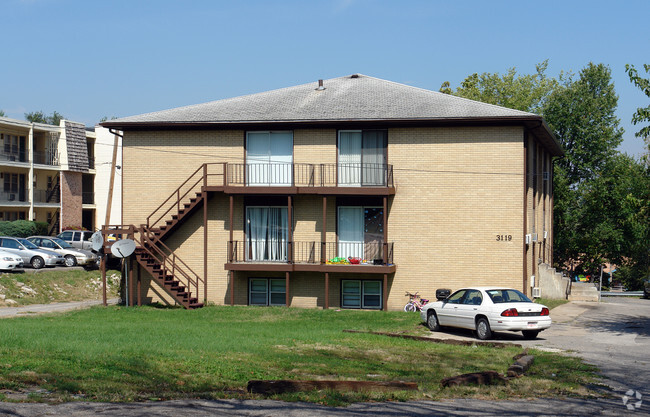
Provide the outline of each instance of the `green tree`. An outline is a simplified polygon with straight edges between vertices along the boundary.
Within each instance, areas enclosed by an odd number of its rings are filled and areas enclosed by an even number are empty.
[[[59,125],[61,120],[66,118],[55,110],[50,116],[45,115],[43,111],[35,111],[37,112],[25,113],[25,119],[33,123],[41,123],[53,125]]]
[[[580,73],[575,81],[571,75],[561,79],[561,86],[550,95],[544,110],[544,116],[565,150],[565,156],[556,162],[554,176],[554,233],[554,258],[561,267],[571,261],[583,263],[585,270],[595,271],[600,262],[619,257],[613,250],[618,243],[616,222],[609,217],[614,211],[588,202],[597,201],[603,195],[599,185],[612,162],[613,157],[618,155],[617,146],[621,143],[623,131],[615,114],[618,99],[611,78],[611,72],[606,65],[589,63]]]
[[[0,117],[5,117],[6,115],[4,111],[0,109]]]
[[[545,73],[548,66],[548,59],[536,65],[536,74],[518,75],[514,67],[509,69],[506,74],[501,75],[497,73],[484,73],[480,75],[475,73],[464,79],[454,93],[448,81],[441,84],[440,92],[452,94],[470,99],[514,109],[536,113],[541,113],[549,96],[559,85],[555,78],[548,78]]]
[[[631,82],[641,90],[648,97],[650,97],[650,79],[640,77],[638,72],[633,65],[626,64],[625,68]],[[645,123],[650,123],[650,104],[649,106],[637,108],[636,112],[633,114],[632,121],[634,125]],[[637,137],[643,138],[649,150],[650,150],[650,124],[641,128],[635,135]],[[644,64],[645,73],[650,73],[650,64]]]

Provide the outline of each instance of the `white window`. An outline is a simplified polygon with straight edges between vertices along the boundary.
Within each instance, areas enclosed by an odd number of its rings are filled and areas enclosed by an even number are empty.
[[[276,261],[287,262],[288,222],[287,207],[261,207],[249,206],[246,210],[246,261]]]
[[[342,308],[382,309],[382,292],[381,281],[377,280],[342,280],[341,283],[342,287],[341,304]]]
[[[368,186],[381,186],[386,185],[386,174],[387,170],[386,159],[387,132],[380,130],[339,131],[338,156],[338,185],[351,187]]]
[[[282,306],[286,305],[286,283],[284,279],[260,278],[249,278],[249,305],[272,306]]]
[[[246,171],[247,185],[252,186],[292,186],[293,136],[292,132],[247,132],[246,155]]]
[[[377,259],[381,259],[383,251],[383,209],[379,207],[343,206],[339,206],[338,211],[338,257],[355,257],[371,261]]]

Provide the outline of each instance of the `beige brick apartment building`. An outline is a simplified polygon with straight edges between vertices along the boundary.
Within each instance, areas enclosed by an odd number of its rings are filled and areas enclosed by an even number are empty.
[[[340,308],[399,309],[406,303],[405,290],[433,298],[436,288],[456,289],[468,285],[496,285],[516,288],[530,294],[540,264],[552,262],[552,159],[563,152],[540,116],[357,74],[315,83],[109,121],[102,126],[123,130],[123,225],[130,225],[138,247],[135,254],[138,262],[131,294],[141,302],[164,300],[192,307],[202,303]],[[343,257],[359,264],[339,264]]]

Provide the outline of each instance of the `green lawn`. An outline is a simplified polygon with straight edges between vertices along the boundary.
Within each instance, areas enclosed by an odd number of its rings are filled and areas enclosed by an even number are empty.
[[[551,310],[556,307],[564,304],[568,303],[568,300],[564,299],[557,299],[537,298],[539,299],[535,299],[535,302],[546,306]]]
[[[463,373],[487,370],[505,372],[519,348],[464,347],[385,337],[376,335],[344,333],[343,329],[420,333],[422,329],[417,315],[400,312],[380,312],[241,307],[209,307],[192,311],[177,309],[99,307],[60,315],[0,319],[0,389],[14,390],[39,387],[49,392],[32,396],[34,400],[62,401],[79,398],[94,401],[126,401],[181,398],[259,398],[246,392],[247,381],[253,379],[337,379],[348,380],[413,381],[418,383],[420,391],[387,394],[315,392],[286,395],[273,398],[313,401],[329,404],[374,400],[438,399],[460,397],[501,398],[549,396],[569,394],[589,395],[584,385],[593,380],[593,368],[577,359],[539,351],[529,376],[513,380],[506,386],[442,389],[439,382],[442,378]]]

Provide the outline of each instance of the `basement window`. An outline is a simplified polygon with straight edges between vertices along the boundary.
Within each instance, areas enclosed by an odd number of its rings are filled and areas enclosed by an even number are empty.
[[[341,307],[355,309],[381,309],[382,305],[382,288],[381,281],[377,280],[341,280]]]
[[[264,278],[249,278],[249,305],[266,306],[286,306],[286,283],[285,279]]]

